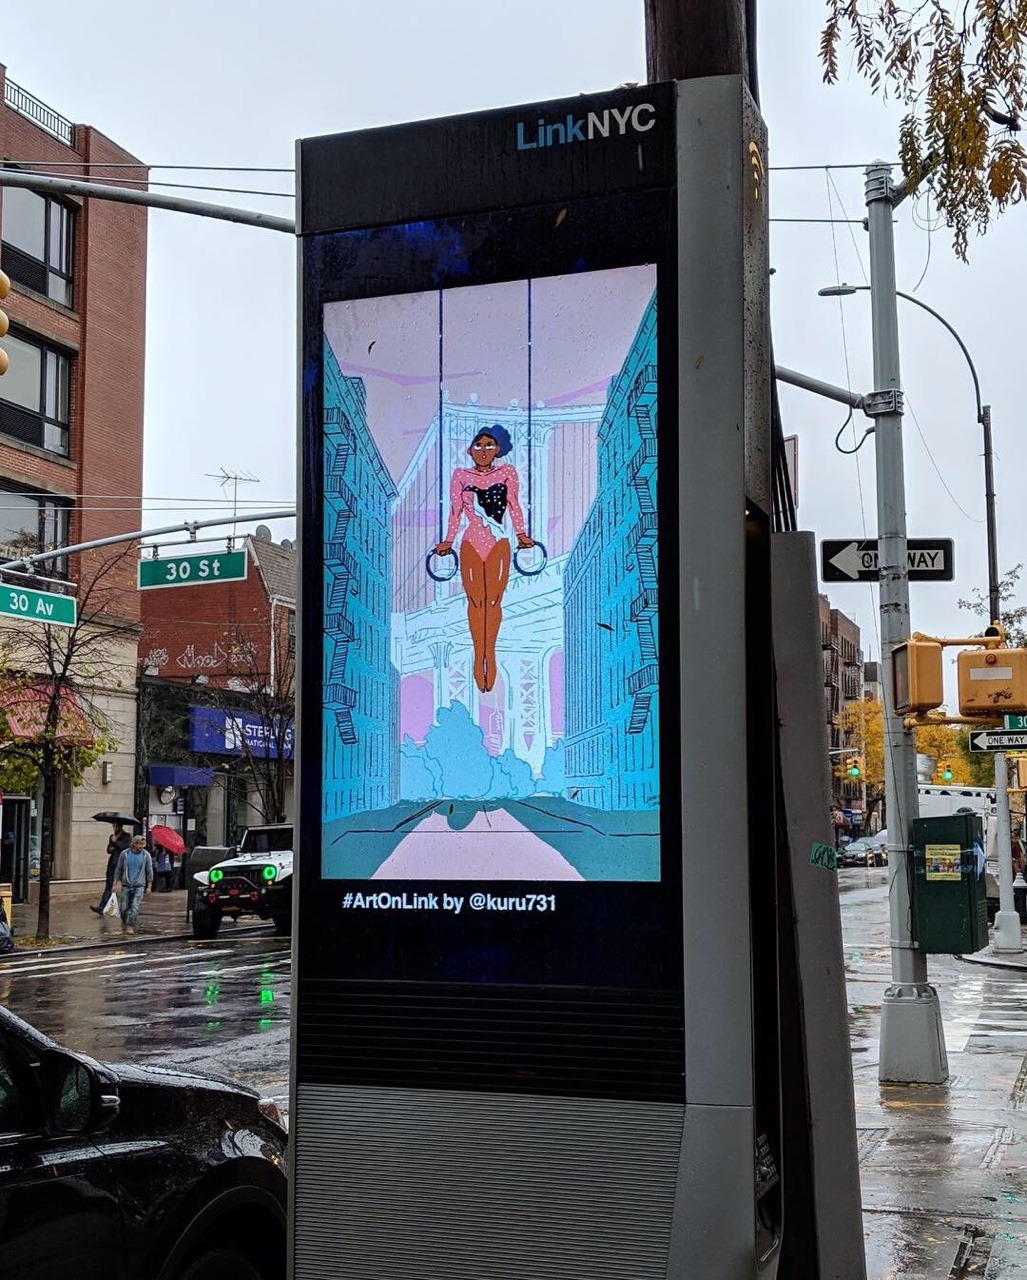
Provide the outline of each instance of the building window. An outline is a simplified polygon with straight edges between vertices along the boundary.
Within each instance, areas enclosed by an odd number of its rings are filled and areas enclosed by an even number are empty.
[[[6,187],[3,194],[2,225],[2,256],[0,266],[14,281],[69,307],[72,301],[72,277],[74,214],[68,206],[23,188]]]
[[[69,545],[71,504],[46,494],[0,488],[0,558],[8,560]],[[67,578],[67,558],[43,562],[37,566],[37,571],[43,576]]]
[[[68,456],[71,359],[58,351],[12,332],[3,340],[11,363],[0,385],[0,432],[25,442],[64,456]]]

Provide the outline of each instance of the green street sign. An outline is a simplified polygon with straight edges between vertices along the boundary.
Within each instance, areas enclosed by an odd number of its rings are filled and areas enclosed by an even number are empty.
[[[1027,715],[1007,715],[1004,717],[1005,723],[1005,729],[1014,731],[1027,732]]]
[[[247,551],[243,550],[218,552],[201,555],[170,557],[166,559],[145,559],[140,561],[138,571],[138,586],[140,590],[170,587],[206,585],[228,581],[246,580],[248,569]]]
[[[52,625],[72,627],[77,624],[77,602],[74,597],[55,593],[30,590],[3,584],[0,588],[0,615],[25,619]]]

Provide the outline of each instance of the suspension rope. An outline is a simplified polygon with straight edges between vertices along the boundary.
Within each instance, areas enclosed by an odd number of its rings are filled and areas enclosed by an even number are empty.
[[[526,530],[530,538],[532,530],[533,478],[532,439],[532,369],[533,365],[532,352],[532,282],[530,277],[527,281],[527,435],[527,507]]]
[[[443,291],[440,287],[438,300],[438,467],[439,513],[438,542],[443,542],[445,531],[444,445],[443,416],[444,341],[443,300]]]
[[[438,492],[438,535],[436,546],[444,541],[446,529],[446,505],[447,491],[444,474],[444,421],[443,417],[444,341],[444,290],[440,287],[438,297],[438,399],[437,403],[438,425],[438,451],[437,470]],[[433,581],[441,583],[447,582],[458,573],[459,559],[456,550],[452,549],[442,562],[448,571],[436,569],[432,563],[437,554],[433,546],[425,556],[425,571]]]

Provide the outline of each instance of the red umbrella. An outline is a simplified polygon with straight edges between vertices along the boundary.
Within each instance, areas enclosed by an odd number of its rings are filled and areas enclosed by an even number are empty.
[[[182,854],[185,850],[185,843],[181,835],[175,830],[163,825],[157,825],[150,828],[150,836],[154,843],[158,844],[172,854]]]

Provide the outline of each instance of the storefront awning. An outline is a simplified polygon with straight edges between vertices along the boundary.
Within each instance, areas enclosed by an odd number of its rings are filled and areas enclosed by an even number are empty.
[[[0,712],[6,721],[6,736],[11,739],[33,743],[42,739],[52,698],[53,683],[42,679],[21,683],[12,681],[0,686]],[[71,687],[62,684],[59,694],[59,716],[55,738],[58,744],[64,746],[92,746],[95,740],[88,720]]]
[[[174,786],[179,787],[210,787],[213,783],[213,768],[207,768],[165,764],[148,765],[148,779],[151,786],[158,787]]]

